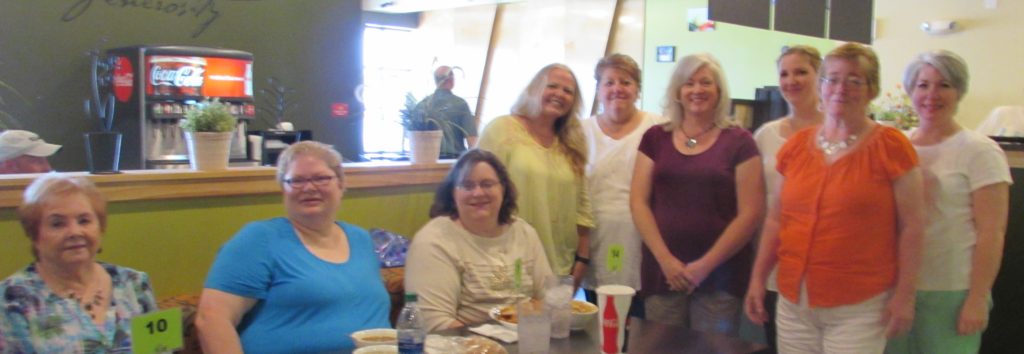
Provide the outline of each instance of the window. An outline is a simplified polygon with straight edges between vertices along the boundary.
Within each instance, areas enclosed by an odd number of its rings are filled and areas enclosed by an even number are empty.
[[[404,106],[406,93],[412,92],[417,100],[433,91],[428,75],[423,74],[422,68],[415,66],[415,60],[409,60],[414,53],[422,53],[426,48],[416,40],[414,34],[409,30],[367,25],[364,29],[364,81],[363,96],[365,107],[363,130],[364,150],[370,158],[379,157],[395,157],[405,151],[404,130],[400,123],[399,112]]]

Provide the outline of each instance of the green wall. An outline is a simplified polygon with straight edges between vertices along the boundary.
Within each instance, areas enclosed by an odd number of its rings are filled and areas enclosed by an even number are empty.
[[[158,297],[182,294],[199,294],[207,271],[219,247],[247,222],[285,215],[280,195],[255,196],[111,203],[108,209],[108,229],[103,238],[103,252],[98,256],[100,260],[141,270],[149,274]],[[427,214],[433,195],[434,186],[412,186],[381,189],[349,190],[343,199],[339,219],[366,228],[383,228],[411,237],[428,219]],[[0,279],[31,263],[30,243],[22,230],[14,208],[0,209]]]
[[[653,112],[661,112],[666,89],[673,70],[680,59],[686,55],[703,52],[711,53],[720,61],[725,71],[732,99],[753,99],[756,87],[777,86],[778,82],[775,61],[783,46],[801,44],[814,46],[824,53],[841,43],[824,39],[722,23],[718,23],[715,32],[688,32],[688,10],[692,8],[707,8],[707,0],[646,0],[643,77],[645,93],[642,100],[642,109]],[[676,46],[676,63],[656,63],[656,50],[657,46]]]
[[[357,0],[246,0],[136,1],[73,0],[0,0],[0,80],[19,91],[29,102],[24,102],[5,89],[0,91],[0,98],[5,102],[0,109],[17,117],[16,127],[35,131],[48,141],[65,145],[64,149],[51,158],[51,164],[60,171],[86,170],[82,133],[98,129],[98,122],[87,117],[82,104],[89,94],[89,58],[84,53],[90,50],[149,44],[218,47],[247,51],[254,54],[254,89],[266,87],[266,79],[273,76],[296,90],[297,107],[286,117],[299,129],[311,129],[315,139],[335,145],[343,155],[353,160],[362,150],[362,106],[355,96],[355,90],[362,82],[362,25],[361,2]],[[332,103],[349,103],[350,116],[343,118],[332,118]],[[254,128],[263,130],[271,125],[258,118]],[[130,119],[134,117],[119,116],[115,119]]]

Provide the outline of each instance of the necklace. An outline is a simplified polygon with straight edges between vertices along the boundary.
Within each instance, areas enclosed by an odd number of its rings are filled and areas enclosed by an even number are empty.
[[[74,291],[69,292],[66,297],[67,298],[76,302],[89,313],[90,317],[95,320],[97,316],[92,312],[94,308],[99,308],[104,298],[102,294],[102,289],[97,289],[94,294],[91,300],[86,299],[77,295]]]
[[[819,131],[816,138],[818,146],[820,147],[825,154],[830,156],[842,151],[853,145],[858,138],[856,135],[849,135],[846,139],[835,142],[828,141],[825,137],[823,131]]]
[[[699,144],[697,139],[714,129],[714,123],[706,129],[699,133],[691,137],[685,132],[685,128],[680,123],[680,130],[686,140],[684,144],[687,148],[693,148]]]

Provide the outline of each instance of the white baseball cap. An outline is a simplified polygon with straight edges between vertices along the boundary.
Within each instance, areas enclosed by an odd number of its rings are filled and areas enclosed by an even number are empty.
[[[0,133],[0,161],[5,161],[23,155],[27,155],[41,157],[47,157],[53,155],[63,146],[54,144],[47,143],[36,134],[25,130],[8,130]]]

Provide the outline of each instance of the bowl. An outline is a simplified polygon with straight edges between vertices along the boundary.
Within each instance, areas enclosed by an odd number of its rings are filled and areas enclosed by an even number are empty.
[[[397,332],[395,329],[385,328],[380,328],[376,329],[370,329],[358,331],[351,334],[351,337],[355,343],[357,348],[384,345],[397,345]]]
[[[588,302],[576,300],[573,300],[571,305],[572,307],[572,313],[570,325],[570,328],[574,330],[580,330],[585,329],[588,324],[595,318],[598,311],[598,306]]]
[[[399,353],[397,345],[370,345],[372,346],[361,347],[356,349],[352,354],[395,354]]]

